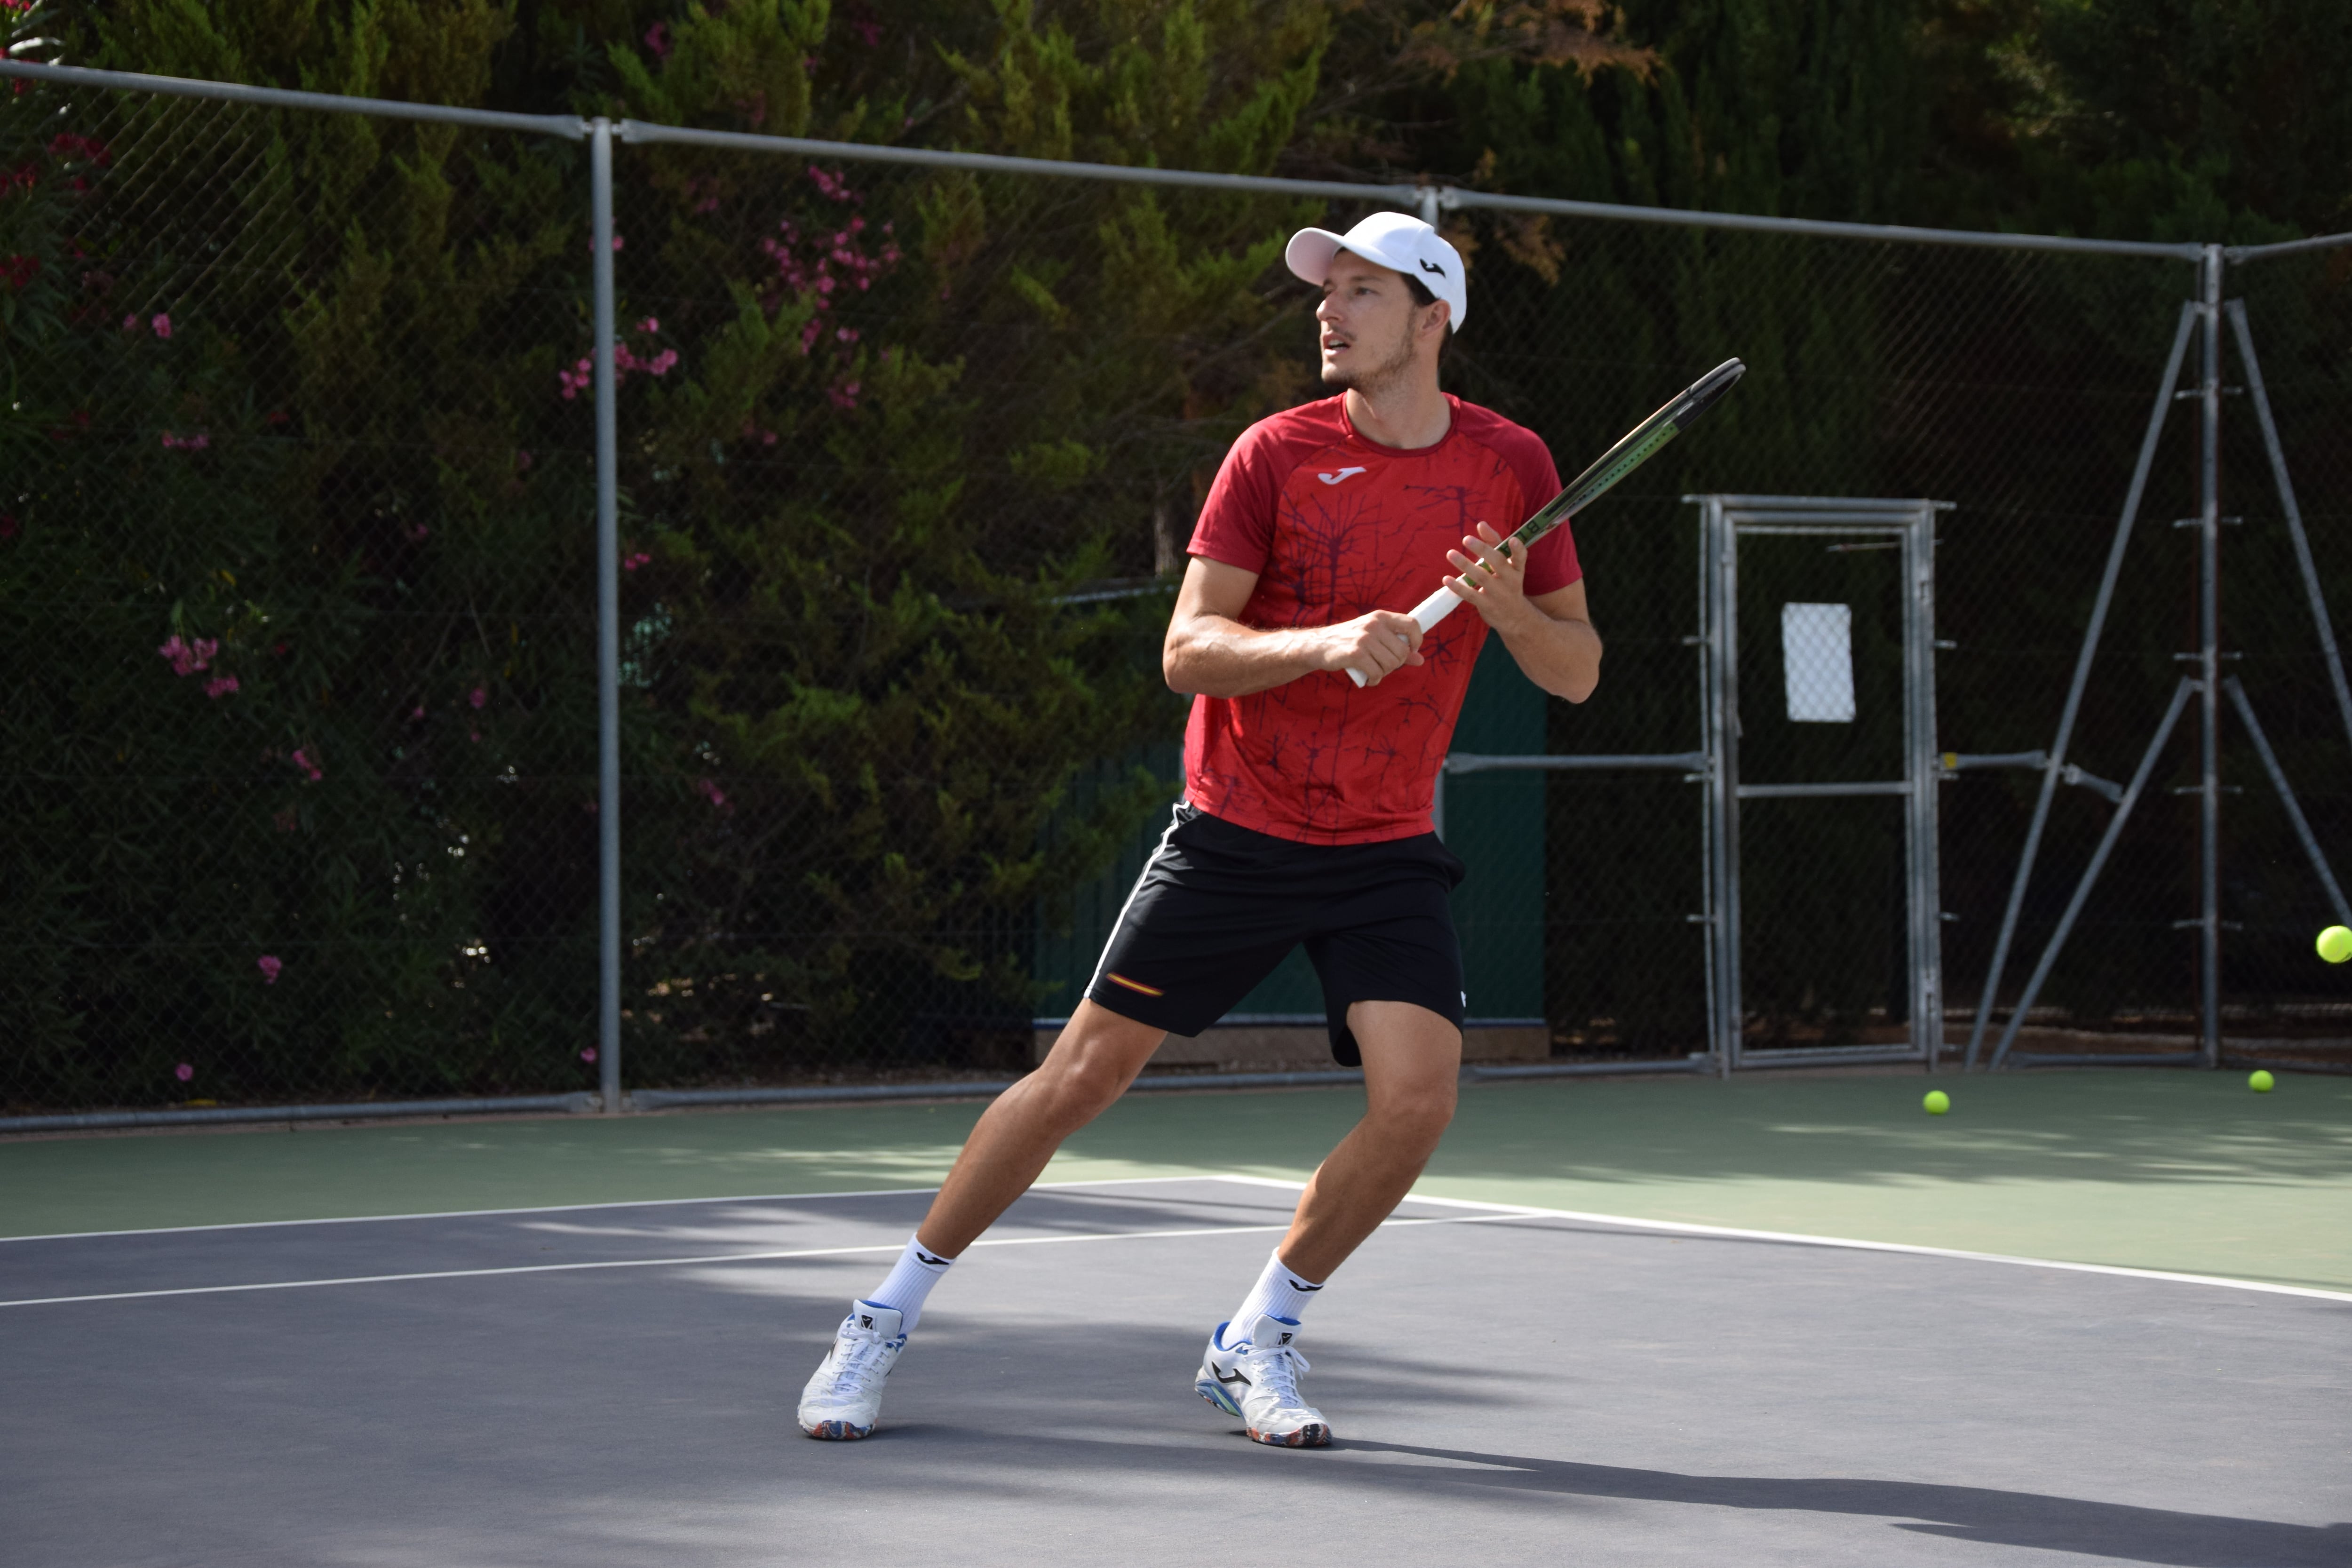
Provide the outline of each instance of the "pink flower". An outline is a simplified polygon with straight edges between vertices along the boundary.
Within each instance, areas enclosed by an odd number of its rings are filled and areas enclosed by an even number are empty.
[[[677,349],[665,349],[651,361],[643,367],[652,374],[659,378],[676,365],[679,357]]]
[[[581,1059],[584,1062],[593,1063],[598,1059],[598,1053],[596,1047],[591,1047],[583,1049],[580,1053]]]
[[[658,58],[666,58],[672,47],[668,38],[667,23],[656,22],[645,36],[646,47]]]
[[[299,748],[290,753],[289,761],[307,773],[310,782],[314,784],[322,780],[323,773],[315,761],[310,756],[306,748]]]
[[[173,324],[170,316],[165,313],[158,313],[152,317],[150,324],[154,334],[158,339],[168,340],[173,336]]]
[[[625,556],[620,564],[625,571],[633,572],[644,565],[650,563],[653,558],[646,552],[636,552]]]
[[[122,326],[125,331],[134,331],[138,324],[137,316],[133,313],[128,314],[123,318]]]
[[[487,701],[487,693],[485,688],[478,685],[468,695],[470,705],[478,710],[483,708]]]
[[[215,700],[239,689],[238,679],[233,676],[222,676],[208,681],[204,688],[206,697]]]
[[[412,721],[420,721],[425,717],[425,708],[420,703],[413,709],[411,716]]]
[[[209,444],[208,435],[201,432],[190,437],[180,437],[169,431],[162,433],[162,444],[165,449],[196,450],[205,449]]]
[[[266,984],[274,984],[282,971],[283,964],[280,959],[274,955],[265,954],[258,958],[257,964]]]
[[[642,332],[649,334],[659,332],[659,323],[657,318],[648,317],[639,323],[637,330]]]
[[[191,1081],[195,1073],[192,1064],[182,1062],[173,1068],[173,1075],[180,1082],[184,1083]]]
[[[708,799],[714,808],[724,808],[727,804],[727,797],[712,779],[706,777],[698,780],[694,787]]]
[[[420,522],[414,525],[404,531],[406,538],[412,542],[420,542],[429,535],[429,527]]]
[[[182,677],[206,668],[211,658],[218,652],[217,639],[198,638],[192,643],[174,634],[157,648],[157,653],[171,661],[174,674]]]

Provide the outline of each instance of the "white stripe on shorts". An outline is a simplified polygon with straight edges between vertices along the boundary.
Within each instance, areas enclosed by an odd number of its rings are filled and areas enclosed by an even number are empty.
[[[1081,1000],[1101,983],[1110,950],[1116,941],[1135,900],[1158,862],[1171,849],[1171,840],[1181,821],[1177,814],[1187,803],[1180,799],[1171,809],[1171,820],[1152,855],[1149,857],[1118,914],[1108,937],[1096,970],[1090,979]]]

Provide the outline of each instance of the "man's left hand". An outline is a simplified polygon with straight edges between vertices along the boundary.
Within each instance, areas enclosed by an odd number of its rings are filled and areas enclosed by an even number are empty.
[[[1484,521],[1477,525],[1477,535],[1464,537],[1462,550],[1448,552],[1448,558],[1458,574],[1443,579],[1444,585],[1477,611],[1489,626],[1503,632],[1525,622],[1528,616],[1541,615],[1527,602],[1524,586],[1526,552],[1523,549],[1503,550],[1504,538]]]

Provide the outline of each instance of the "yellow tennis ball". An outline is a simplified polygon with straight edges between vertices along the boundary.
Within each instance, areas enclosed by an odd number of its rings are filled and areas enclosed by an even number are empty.
[[[1929,1115],[1940,1116],[1948,1113],[1950,1108],[1950,1099],[1944,1090],[1929,1090],[1924,1097],[1923,1107]]]
[[[2269,1093],[2274,1087],[2275,1080],[2269,1071],[2256,1068],[2250,1076],[2248,1081],[2249,1088],[2256,1093]]]
[[[2322,958],[2331,963],[2341,963],[2352,958],[2352,930],[2341,925],[2333,925],[2322,931],[2316,940],[2316,950]]]

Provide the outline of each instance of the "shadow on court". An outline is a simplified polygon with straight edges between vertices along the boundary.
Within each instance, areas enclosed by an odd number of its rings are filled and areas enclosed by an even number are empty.
[[[1444,1468],[1382,1467],[1382,1483],[1396,1485],[1406,1476],[1440,1491],[1481,1488],[1750,1510],[1867,1516],[1895,1522],[1897,1528],[1978,1543],[2059,1551],[2187,1568],[2241,1568],[2246,1564],[2341,1563],[2352,1560],[2352,1523],[2308,1527],[1979,1488],[1845,1478],[1809,1479],[1692,1475],[1370,1441],[1341,1442],[1340,1447],[1444,1461]],[[1486,1473],[1464,1474],[1462,1465],[1490,1467]]]

